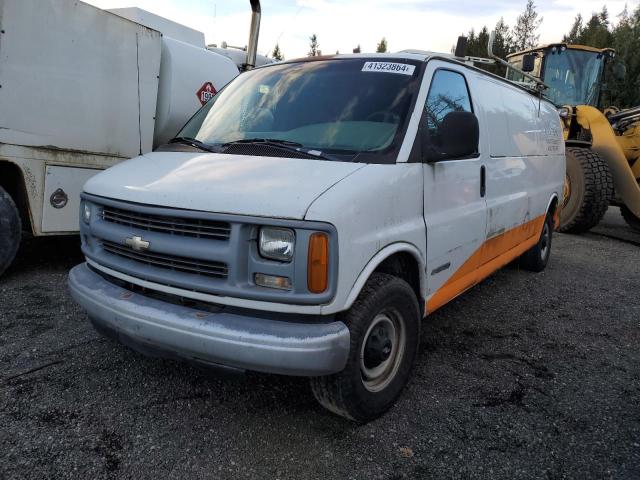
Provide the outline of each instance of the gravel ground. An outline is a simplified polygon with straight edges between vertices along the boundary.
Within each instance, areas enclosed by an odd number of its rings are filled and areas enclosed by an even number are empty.
[[[545,272],[536,275],[509,266],[430,317],[424,324],[421,348],[413,379],[396,406],[382,418],[361,427],[334,416],[317,405],[305,380],[252,373],[228,378],[183,363],[147,358],[99,337],[66,291],[67,270],[80,261],[77,238],[33,240],[27,241],[16,264],[0,283],[0,478],[378,478],[387,479],[410,478],[640,478],[640,238],[621,222],[617,209],[611,209],[601,227],[584,236],[555,235],[551,263]]]

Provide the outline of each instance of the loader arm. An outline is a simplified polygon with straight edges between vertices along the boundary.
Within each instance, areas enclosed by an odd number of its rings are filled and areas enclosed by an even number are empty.
[[[592,149],[605,159],[613,176],[615,192],[621,197],[623,202],[636,216],[640,218],[640,186],[626,156],[618,136],[616,136],[609,122],[602,112],[591,106],[582,105],[576,108],[576,120],[580,126],[587,130],[591,131],[592,141]]]

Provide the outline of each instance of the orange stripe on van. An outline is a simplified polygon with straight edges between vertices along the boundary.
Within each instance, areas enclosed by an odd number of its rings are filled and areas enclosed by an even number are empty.
[[[532,220],[485,241],[478,249],[426,303],[426,312],[431,313],[521,255],[537,243],[543,227],[546,215],[542,215]]]

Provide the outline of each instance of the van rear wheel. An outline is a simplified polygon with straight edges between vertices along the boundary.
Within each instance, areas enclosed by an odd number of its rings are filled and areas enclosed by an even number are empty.
[[[310,378],[312,390],[319,403],[332,412],[358,422],[366,422],[378,417],[392,406],[408,381],[418,348],[420,325],[420,311],[414,290],[403,280],[388,274],[374,273],[368,281],[353,306],[341,318],[349,328],[351,347],[346,367],[343,371],[333,375]]]
[[[5,272],[14,259],[21,241],[22,229],[20,216],[17,208],[11,196],[0,186],[0,276]]]
[[[540,272],[545,269],[551,254],[552,236],[554,223],[552,214],[547,214],[539,240],[534,246],[523,254],[520,258],[519,264],[523,269],[535,272]]]

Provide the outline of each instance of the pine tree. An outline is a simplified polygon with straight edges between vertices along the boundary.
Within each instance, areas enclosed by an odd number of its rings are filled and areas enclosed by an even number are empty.
[[[490,34],[488,28],[484,25],[479,32],[477,37],[475,50],[472,56],[483,57],[487,57],[487,48]]]
[[[610,25],[608,16],[608,12],[605,5],[600,13],[594,13],[582,30],[581,30],[576,43],[584,44],[600,48],[611,47],[612,36],[609,30]]]
[[[494,30],[496,34],[493,47],[495,53],[502,58],[504,58],[509,54],[514,52],[514,41],[509,26],[505,22],[502,16],[498,22],[497,22]]]
[[[611,46],[616,50],[616,57],[615,61],[624,65],[626,69],[626,77],[622,80],[616,80],[613,76],[610,67],[606,73],[605,78],[609,92],[609,103],[620,108],[628,108],[640,105],[640,57],[638,53],[640,49],[640,5],[630,15],[626,7],[618,17],[618,22],[611,32]]]
[[[562,42],[570,44],[577,44],[579,40],[582,33],[583,27],[583,20],[581,14],[577,14],[575,18],[574,22],[568,34],[563,36]]]
[[[279,44],[276,44],[272,53],[272,57],[276,60],[280,61],[284,60],[284,56],[280,49]]]
[[[622,108],[628,108],[640,105],[640,54],[640,5],[630,14],[626,7],[618,16],[617,26],[611,28],[608,9],[604,8],[599,12],[592,15],[588,22],[584,25],[581,17],[577,17],[569,32],[562,38],[566,43],[582,44],[599,48],[610,47],[616,49],[616,59],[608,61],[604,79],[605,83],[605,103]],[[623,80],[616,79],[612,70],[616,63],[624,64],[627,74]]]
[[[377,45],[376,53],[386,53],[387,51],[388,46],[387,45],[387,41],[385,37],[383,37],[379,43]]]
[[[513,29],[513,33],[514,43],[516,50],[522,50],[534,47],[537,45],[539,38],[539,34],[536,33],[543,19],[542,17],[538,18],[538,13],[535,5],[534,0],[527,0],[527,4],[523,13],[517,17],[517,22]]]
[[[309,36],[310,44],[310,49],[307,56],[314,57],[319,55],[319,45],[317,36],[314,32],[310,38]]]

